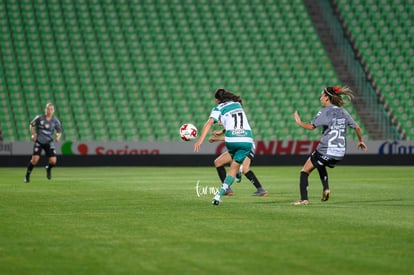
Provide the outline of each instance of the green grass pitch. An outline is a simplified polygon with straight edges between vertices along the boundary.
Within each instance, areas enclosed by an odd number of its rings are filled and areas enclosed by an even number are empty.
[[[126,167],[76,168],[55,167],[52,180],[46,180],[45,169],[39,166],[34,169],[30,184],[23,183],[25,168],[0,168],[0,274],[414,274],[414,167],[360,167],[339,165],[334,169],[328,169],[332,195],[328,202],[320,202],[321,184],[316,170],[310,177],[310,204],[306,206],[291,206],[291,202],[299,198],[298,184],[300,167],[251,167],[269,193],[269,197],[253,197],[254,188],[245,178],[232,186],[234,197],[224,197],[221,206],[211,206],[212,192],[220,184],[214,167]]]

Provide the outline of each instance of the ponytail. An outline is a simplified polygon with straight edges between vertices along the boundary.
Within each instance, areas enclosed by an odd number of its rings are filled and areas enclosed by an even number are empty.
[[[325,95],[329,97],[330,102],[334,105],[341,107],[351,102],[351,101],[354,97],[353,92],[348,86],[344,86],[340,87],[338,86],[335,86],[331,87],[325,87],[323,91]],[[346,102],[343,97],[349,98]]]

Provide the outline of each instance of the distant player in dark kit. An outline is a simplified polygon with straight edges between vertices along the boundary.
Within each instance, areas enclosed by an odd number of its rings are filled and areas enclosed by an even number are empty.
[[[51,177],[51,170],[56,164],[56,153],[53,135],[56,131],[55,141],[58,142],[60,139],[62,132],[62,128],[61,123],[54,115],[54,106],[51,102],[46,104],[45,114],[36,116],[31,122],[30,125],[31,138],[34,142],[33,152],[32,157],[28,165],[26,174],[24,178],[24,182],[29,183],[30,181],[30,176],[33,169],[37,164],[40,158],[40,156],[43,150],[48,158],[48,163],[45,168],[47,177],[50,181]]]
[[[322,90],[320,98],[320,102],[323,107],[318,113],[311,123],[303,122],[300,117],[298,112],[294,112],[294,117],[297,124],[302,127],[309,130],[313,130],[318,127],[322,127],[322,136],[317,148],[306,161],[301,171],[300,180],[300,191],[301,199],[292,203],[295,205],[306,205],[309,203],[308,196],[308,178],[310,173],[316,168],[318,171],[323,187],[321,201],[327,201],[330,195],[330,191],[326,167],[333,168],[338,161],[342,160],[346,152],[346,135],[348,127],[353,128],[357,136],[358,140],[357,147],[366,152],[367,147],[362,138],[362,132],[359,126],[345,109],[341,107],[347,103],[343,100],[343,96],[351,100],[353,96],[352,90],[346,86],[340,87],[337,86],[333,87],[327,87]]]

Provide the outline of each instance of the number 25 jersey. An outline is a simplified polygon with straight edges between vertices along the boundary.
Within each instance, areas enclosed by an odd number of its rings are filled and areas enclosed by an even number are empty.
[[[311,123],[316,127],[322,127],[322,136],[319,144],[317,150],[320,154],[327,155],[338,160],[342,159],[345,154],[346,150],[346,139],[347,127],[355,128],[357,124],[354,120],[346,110],[340,107],[334,105],[330,105],[320,110],[316,116]]]

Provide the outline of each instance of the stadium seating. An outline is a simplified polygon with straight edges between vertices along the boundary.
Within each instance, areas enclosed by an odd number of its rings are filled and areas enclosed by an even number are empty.
[[[0,47],[2,54],[0,77],[2,106],[0,121],[6,140],[28,140],[28,122],[37,114],[43,112],[46,102],[53,101],[56,106],[56,114],[62,121],[65,131],[62,139],[85,141],[89,140],[108,141],[114,140],[157,141],[178,140],[178,128],[182,123],[191,122],[201,129],[214,103],[212,94],[217,87],[225,87],[242,96],[244,104],[257,139],[316,139],[320,132],[305,131],[294,124],[293,112],[299,109],[305,120],[311,120],[320,106],[319,99],[320,90],[327,85],[337,85],[339,81],[301,0],[206,1],[174,1],[173,5],[165,1],[58,1],[0,0]],[[349,105],[350,112],[357,118],[355,110]],[[397,47],[407,47],[403,43]]]
[[[359,52],[361,58],[381,91],[393,114],[394,114],[407,135],[407,139],[414,139],[414,128],[412,124],[414,120],[413,108],[414,94],[410,91],[411,87],[414,83],[414,49],[412,41],[414,8],[414,0],[400,1],[387,0],[375,1],[368,1],[348,0],[346,1],[336,1],[345,22],[349,28],[355,41],[355,45]]]

